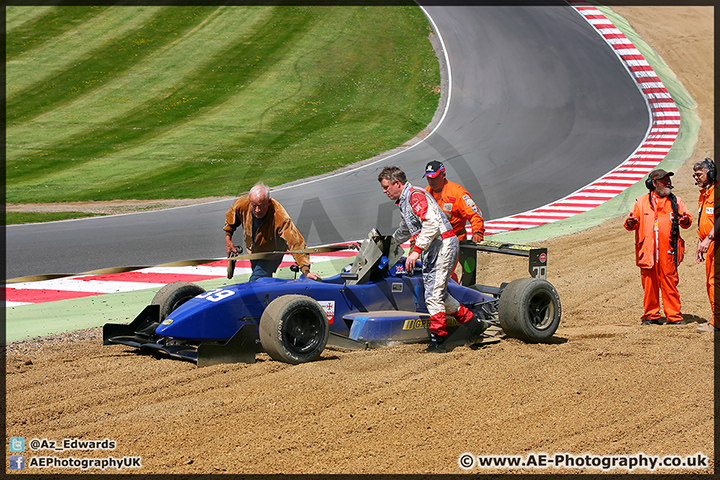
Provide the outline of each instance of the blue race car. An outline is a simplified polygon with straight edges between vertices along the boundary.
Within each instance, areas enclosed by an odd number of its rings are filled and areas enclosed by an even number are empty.
[[[241,283],[207,291],[193,283],[173,282],[159,290],[152,302],[129,324],[104,324],[103,344],[121,344],[195,362],[198,366],[238,362],[254,363],[257,352],[265,351],[273,359],[293,364],[308,362],[317,359],[328,345],[344,348],[361,349],[400,343],[422,343],[428,341],[429,316],[425,305],[422,276],[417,266],[413,273],[404,270],[404,251],[391,236],[382,236],[374,229],[360,246],[354,262],[337,275],[322,280],[262,278],[253,283]],[[502,334],[532,342],[542,342],[552,337],[558,327],[561,315],[560,299],[554,287],[545,279],[547,256],[546,249],[484,241],[479,244],[463,241],[460,260],[464,268],[460,284],[451,280],[447,289],[451,295],[491,325],[479,340],[495,341]],[[517,280],[497,287],[473,285],[475,276],[474,260],[478,250],[529,256],[531,277]],[[469,338],[465,325],[452,325],[453,317],[448,317],[450,333],[445,343],[449,347],[478,340]]]

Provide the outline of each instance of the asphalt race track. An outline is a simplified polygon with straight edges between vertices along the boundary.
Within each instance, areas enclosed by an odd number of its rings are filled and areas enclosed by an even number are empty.
[[[429,6],[425,8],[437,27],[447,52],[449,91],[447,108],[432,134],[416,144],[344,172],[276,189],[272,192],[292,216],[310,246],[361,239],[373,228],[391,234],[399,220],[399,211],[382,193],[376,176],[385,165],[397,164],[405,170],[412,184],[426,186],[422,173],[427,160],[442,159],[448,170],[448,178],[464,184],[489,220],[532,209],[563,197],[598,178],[625,160],[641,143],[649,127],[648,108],[638,88],[612,50],[578,13],[567,6]],[[6,227],[6,278],[38,274],[77,273],[106,267],[153,265],[181,260],[218,258],[225,255],[222,225],[230,200],[163,211]]]

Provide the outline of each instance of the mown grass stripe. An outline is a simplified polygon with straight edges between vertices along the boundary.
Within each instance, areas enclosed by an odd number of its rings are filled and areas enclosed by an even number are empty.
[[[221,7],[200,25],[177,41],[157,50],[121,75],[70,104],[50,110],[29,122],[18,124],[7,129],[7,161],[12,162],[20,155],[26,156],[32,151],[50,144],[63,142],[95,125],[102,125],[160,95],[166,95],[184,82],[186,77],[203,66],[217,52],[251,32],[268,17],[271,9]],[[36,57],[23,63],[18,62],[8,67],[8,85],[15,91],[30,83],[24,74],[31,68],[31,63],[45,67],[49,72],[35,75],[36,79],[47,77],[54,70],[60,68],[58,63],[50,63],[45,52],[38,52]],[[151,7],[130,9],[137,14],[132,16],[126,9],[115,9],[107,14],[108,20],[102,19],[101,23],[112,23],[116,35],[149,18]],[[76,55],[76,59],[83,54],[75,40],[61,39],[54,50]],[[87,44],[97,43],[97,24],[91,24],[82,31],[74,31],[72,36],[87,38]]]
[[[61,72],[81,62],[96,50],[99,45],[107,44],[138,29],[156,13],[158,7],[110,7],[105,12],[87,20],[73,29],[69,29],[57,36],[50,42],[45,43],[6,62],[6,96],[10,97],[34,84],[41,85]],[[9,11],[30,9],[27,7],[8,7]]]
[[[38,6],[40,5],[31,7],[9,6],[5,7],[4,11],[5,25],[5,32],[7,36],[14,29],[18,28],[27,23],[33,22],[38,18],[43,16],[57,7],[55,6]]]
[[[77,64],[38,84],[34,84],[8,97],[6,109],[6,121],[9,126],[39,115],[44,112],[72,102],[92,90],[123,74],[141,59],[167,44],[174,41],[201,22],[218,7],[158,7],[158,13],[149,21],[138,29],[97,49]],[[72,8],[66,16],[73,17]]]
[[[240,38],[228,48],[219,53],[175,91],[168,96],[155,98],[136,108],[109,124],[95,125],[92,131],[64,140],[61,144],[48,146],[29,158],[16,163],[20,168],[8,169],[8,181],[13,183],[25,181],[69,168],[76,168],[84,163],[140,141],[147,141],[189,120],[200,110],[216,104],[237,93],[239,85],[250,83],[283,58],[283,52],[292,46],[294,38],[310,28],[314,15],[310,9],[277,8],[268,21],[250,38]],[[73,160],[69,162],[58,162],[57,158]],[[265,41],[271,35],[274,41]]]
[[[46,44],[53,41],[67,31],[81,27],[81,24],[94,18],[98,15],[102,14],[110,7],[94,6],[77,6],[72,8],[70,15],[67,8],[55,7],[41,16],[22,23],[21,25],[8,31],[6,35],[6,61],[12,60],[21,54],[25,54]],[[29,10],[33,7],[23,7]]]

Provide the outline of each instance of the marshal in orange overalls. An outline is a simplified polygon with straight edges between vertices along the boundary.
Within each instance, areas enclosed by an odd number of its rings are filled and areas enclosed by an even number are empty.
[[[713,230],[715,221],[714,202],[715,184],[701,191],[698,203],[698,229],[697,231],[700,241],[704,240]],[[720,269],[714,268],[715,244],[715,240],[711,241],[705,256],[706,268],[707,290],[713,314],[713,318],[710,322],[712,325],[717,326],[716,317],[720,312],[716,312],[714,300],[714,289],[719,275],[720,277]]]
[[[425,189],[430,193],[437,202],[443,212],[449,219],[455,233],[460,241],[467,239],[466,225],[468,221],[471,223],[473,234],[478,234],[482,237],[485,231],[482,211],[476,205],[465,188],[454,182],[447,180],[439,193],[435,191],[429,186]]]
[[[628,231],[635,231],[636,264],[641,270],[641,279],[644,291],[644,312],[641,320],[656,320],[660,318],[660,294],[668,323],[683,320],[681,313],[681,304],[677,286],[679,279],[671,244],[672,208],[669,197],[658,197],[654,191],[637,199],[630,215],[640,220],[631,228],[626,218],[624,226]],[[685,221],[679,224],[684,230],[690,227],[692,219],[686,207],[680,198],[676,196],[679,216],[687,215]],[[682,238],[678,238],[677,264],[679,265],[684,255],[684,242]]]

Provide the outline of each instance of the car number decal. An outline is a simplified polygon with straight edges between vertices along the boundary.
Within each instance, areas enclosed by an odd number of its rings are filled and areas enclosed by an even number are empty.
[[[235,291],[220,288],[218,289],[214,289],[206,292],[197,296],[196,298],[206,299],[212,302],[217,302],[221,300],[231,296],[235,294]]]

